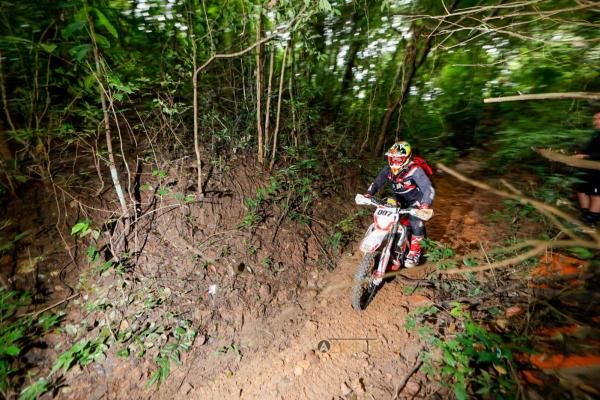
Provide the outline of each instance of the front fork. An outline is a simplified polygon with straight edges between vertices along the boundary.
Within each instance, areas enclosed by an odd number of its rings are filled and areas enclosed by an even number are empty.
[[[400,236],[397,241],[395,240],[398,230],[400,223],[400,218],[393,226],[387,237],[387,242],[382,252],[379,262],[376,276],[373,280],[373,285],[378,285],[382,282],[383,278],[391,257],[392,253],[392,247],[396,242],[400,247],[406,238]],[[406,230],[402,230],[403,233],[402,236],[406,235]]]

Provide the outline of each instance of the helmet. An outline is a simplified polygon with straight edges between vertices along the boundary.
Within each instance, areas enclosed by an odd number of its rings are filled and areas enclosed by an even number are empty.
[[[404,141],[398,141],[393,144],[385,154],[388,159],[388,163],[391,169],[393,176],[397,174],[409,164],[412,158],[412,154],[411,147],[409,143]]]

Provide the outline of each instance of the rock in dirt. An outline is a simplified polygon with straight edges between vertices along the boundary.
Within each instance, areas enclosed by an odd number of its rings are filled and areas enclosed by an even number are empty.
[[[518,306],[514,306],[507,308],[505,311],[505,316],[508,318],[512,318],[510,317],[516,316],[523,313],[524,311],[524,309],[522,307]]]
[[[297,365],[301,367],[303,370],[307,370],[310,366],[310,362],[307,360],[300,360]]]
[[[351,382],[351,387],[354,392],[359,395],[364,394],[365,392],[365,387],[364,382],[362,378],[358,378],[360,379],[356,379]]]
[[[352,389],[350,387],[347,383],[343,382],[341,385],[341,390],[342,396],[346,396],[352,393]]]
[[[463,222],[466,225],[476,225],[478,222],[478,216],[477,214],[473,212],[470,212],[464,217]]]
[[[318,329],[318,325],[314,322],[309,320],[304,325],[304,327],[307,332],[314,332]]]
[[[412,396],[416,395],[419,391],[420,389],[420,385],[419,383],[408,381],[410,382],[407,382],[405,387],[404,390],[405,393]]]
[[[406,298],[406,300],[411,306],[416,307],[417,307],[429,305],[433,302],[430,299],[424,296],[420,295],[411,295]]]
[[[259,290],[259,296],[262,301],[269,299],[271,293],[271,289],[270,285],[266,284],[262,284]]]
[[[300,365],[296,365],[294,369],[294,375],[299,376],[301,376],[303,374],[304,370]]]

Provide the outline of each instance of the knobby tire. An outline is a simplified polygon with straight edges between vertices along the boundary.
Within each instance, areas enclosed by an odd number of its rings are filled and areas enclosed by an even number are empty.
[[[372,284],[372,275],[377,266],[375,262],[376,254],[372,253],[367,253],[363,258],[355,274],[353,282],[351,303],[353,308],[359,310],[364,310],[372,300],[378,287]]]

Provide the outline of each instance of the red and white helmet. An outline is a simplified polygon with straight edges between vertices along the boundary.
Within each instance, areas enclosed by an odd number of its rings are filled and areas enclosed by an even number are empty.
[[[406,167],[410,162],[412,158],[412,152],[411,147],[409,143],[404,141],[398,141],[393,144],[385,154],[388,159],[388,163],[391,169],[393,175],[395,175]]]

